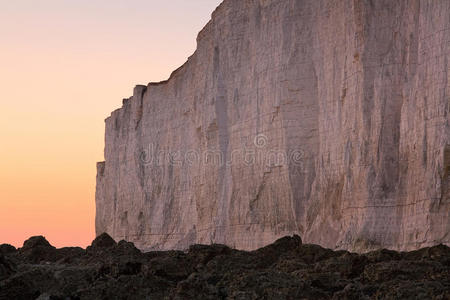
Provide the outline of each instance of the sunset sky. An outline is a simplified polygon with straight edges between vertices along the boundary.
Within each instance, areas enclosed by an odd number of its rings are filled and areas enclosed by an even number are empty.
[[[164,80],[194,52],[197,33],[208,21],[213,10],[222,1],[218,0],[135,0],[131,1],[107,0],[0,0],[0,142],[0,243],[9,243],[19,248],[25,239],[33,235],[43,235],[55,246],[87,246],[94,237],[96,161],[103,161],[104,135],[104,119],[115,109],[121,106],[122,98],[131,97],[134,85]]]

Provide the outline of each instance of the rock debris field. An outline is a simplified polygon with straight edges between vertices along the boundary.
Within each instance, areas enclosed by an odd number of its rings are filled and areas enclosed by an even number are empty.
[[[55,248],[42,236],[30,237],[19,250],[8,244],[0,245],[0,299],[214,299],[450,299],[450,247],[440,245],[409,252],[399,252],[387,250],[379,250],[363,254],[357,254],[344,251],[334,251],[310,244],[303,244],[299,236],[281,238],[272,244],[251,252],[235,250],[223,245],[194,245],[185,251],[140,252],[132,243],[121,241],[117,244],[108,234],[101,234],[87,249],[77,248]]]

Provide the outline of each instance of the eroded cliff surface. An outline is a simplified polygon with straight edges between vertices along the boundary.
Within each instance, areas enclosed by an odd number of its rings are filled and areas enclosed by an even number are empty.
[[[117,240],[124,239],[134,242],[141,249],[184,249],[195,243],[220,243],[241,249],[256,249],[286,235],[299,233],[305,241],[328,247],[361,251],[382,247],[405,250],[450,242],[450,134],[449,119],[450,1],[416,0],[405,1],[297,0],[225,0],[214,12],[211,20],[198,35],[196,51],[183,66],[174,72],[168,81],[136,87],[132,96],[106,120],[105,162],[98,164],[96,199],[96,232],[106,232]]]

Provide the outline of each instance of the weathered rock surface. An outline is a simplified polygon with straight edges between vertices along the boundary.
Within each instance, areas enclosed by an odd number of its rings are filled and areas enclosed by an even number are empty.
[[[199,34],[197,50],[184,65],[173,73],[168,81],[136,87],[132,98],[124,100],[123,106],[106,119],[105,162],[98,164],[96,199],[96,233],[108,232],[115,240],[127,239],[141,249],[186,249],[194,243],[218,243],[249,250],[266,245],[285,235],[298,233],[308,242],[331,248],[364,251],[381,248],[408,250],[450,242],[450,132],[449,121],[450,1],[417,0],[403,1],[379,0],[225,0],[212,15],[212,19]]]
[[[450,247],[440,245],[411,252],[400,252],[380,250],[360,255],[341,250],[334,251],[315,245],[303,244],[299,236],[285,237],[266,247],[250,252],[235,250],[223,245],[192,245],[186,252],[176,251],[142,253],[131,243],[124,241],[117,243],[107,234],[99,236],[86,251],[77,247],[77,254],[67,252],[67,248],[57,249],[49,245],[44,247],[42,243],[31,243],[26,251],[37,249],[38,257],[23,256],[23,248],[5,255],[0,254],[0,299],[164,299],[448,299],[450,295]]]

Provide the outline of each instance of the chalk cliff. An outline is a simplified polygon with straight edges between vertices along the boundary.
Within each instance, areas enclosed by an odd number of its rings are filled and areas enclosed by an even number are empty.
[[[450,89],[450,1],[418,0],[225,0],[212,15],[212,19],[198,35],[196,52],[167,81],[135,87],[132,97],[106,119],[105,161],[97,165],[96,214],[96,234],[106,232],[117,240],[124,239],[134,242],[141,249],[183,249],[194,243],[221,243],[242,249],[254,249],[270,243],[283,236],[296,233],[306,242],[333,248],[361,251],[384,247],[400,250],[409,250],[450,241],[450,138],[449,115]]]

